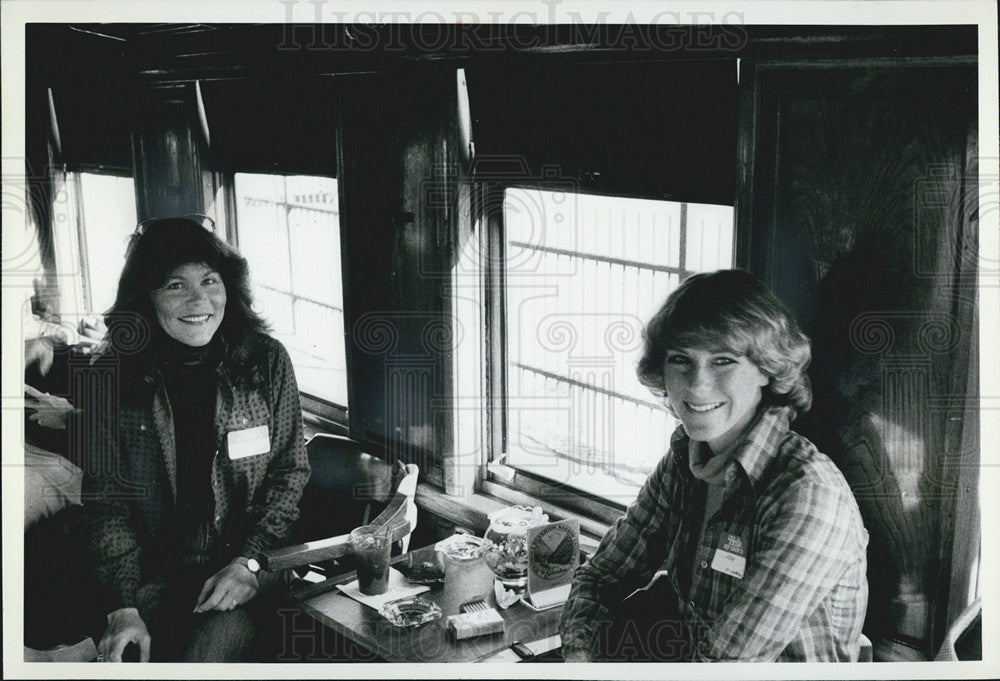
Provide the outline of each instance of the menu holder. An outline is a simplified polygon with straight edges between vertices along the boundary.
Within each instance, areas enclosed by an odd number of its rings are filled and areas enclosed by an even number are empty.
[[[526,537],[528,552],[528,575],[526,592],[523,600],[531,609],[542,610],[561,605],[569,597],[570,585],[574,572],[580,561],[579,519],[567,519],[529,528]]]

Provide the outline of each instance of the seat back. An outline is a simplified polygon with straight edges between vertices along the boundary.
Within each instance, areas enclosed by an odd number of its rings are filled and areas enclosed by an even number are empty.
[[[300,502],[300,517],[293,529],[292,536],[293,545],[264,552],[259,557],[265,569],[273,571],[313,565],[330,574],[349,566],[351,553],[349,535],[354,528],[367,524],[383,525],[391,528],[391,535],[399,550],[406,551],[410,534],[418,522],[415,496],[419,470],[415,464],[391,464],[363,452],[360,443],[341,436],[318,434],[307,442],[307,450],[312,468],[311,477]]]
[[[304,542],[344,534],[374,518],[381,512],[392,497],[399,474],[399,468],[364,452],[360,443],[342,436],[317,434],[306,443],[311,471],[311,475],[300,502],[300,517],[293,529],[292,538],[294,542]]]

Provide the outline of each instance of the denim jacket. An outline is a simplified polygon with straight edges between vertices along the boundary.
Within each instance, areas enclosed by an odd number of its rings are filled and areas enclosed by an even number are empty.
[[[304,444],[299,396],[290,359],[282,344],[264,334],[249,331],[240,343],[226,348],[218,369],[215,428],[216,449],[212,463],[213,521],[210,530],[214,554],[227,562],[238,556],[252,557],[282,544],[298,514],[298,503],[310,472]],[[103,401],[110,409],[91,411],[96,417],[87,430],[88,458],[84,481],[85,524],[88,530],[91,560],[109,610],[135,606],[137,586],[165,570],[172,557],[165,554],[174,533],[176,498],[176,456],[171,408],[160,369],[151,364],[132,394],[124,399]],[[134,377],[122,376],[121,384],[127,387]]]

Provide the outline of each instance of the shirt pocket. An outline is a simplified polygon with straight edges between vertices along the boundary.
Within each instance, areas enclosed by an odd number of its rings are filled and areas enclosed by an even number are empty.
[[[702,616],[713,622],[717,620],[735,592],[740,589],[746,580],[750,562],[749,547],[749,531],[739,526],[728,523],[712,522],[706,529],[695,561],[694,570],[700,573],[702,597],[699,605],[702,610]],[[742,558],[742,565],[733,565],[732,557]],[[730,570],[721,569],[728,566]],[[726,561],[726,556],[732,560]]]

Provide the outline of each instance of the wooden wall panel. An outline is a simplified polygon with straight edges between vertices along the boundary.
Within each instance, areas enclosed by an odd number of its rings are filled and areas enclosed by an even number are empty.
[[[145,88],[136,88],[132,102],[134,126],[132,142],[134,147],[137,217],[139,221],[154,218],[174,217],[192,213],[214,214],[213,195],[204,191],[210,179],[204,169],[205,143],[197,119],[194,82],[181,85]]]
[[[968,63],[894,64],[884,61],[867,63],[756,64],[751,78],[754,120],[749,189],[741,198],[739,222],[749,235],[740,257],[796,312],[813,341],[814,408],[795,425],[840,465],[854,490],[870,533],[869,572],[871,595],[866,631],[875,639],[903,641],[926,656],[936,646],[942,624],[934,619],[947,592],[957,495],[956,460],[977,463],[978,452],[963,452],[955,427],[979,428],[967,392],[970,352],[978,332],[968,294],[974,287],[974,225],[968,221],[967,206],[975,205],[975,184],[968,182],[969,132],[976,126],[976,67]]]
[[[430,68],[402,74],[344,77],[341,92],[340,188],[351,433],[353,437],[387,447],[409,461],[416,462],[430,479],[441,482],[441,458],[449,455],[453,442],[455,416],[451,400],[455,341],[451,304],[451,269],[461,244],[458,192],[463,172],[457,135],[456,77],[454,68]]]

